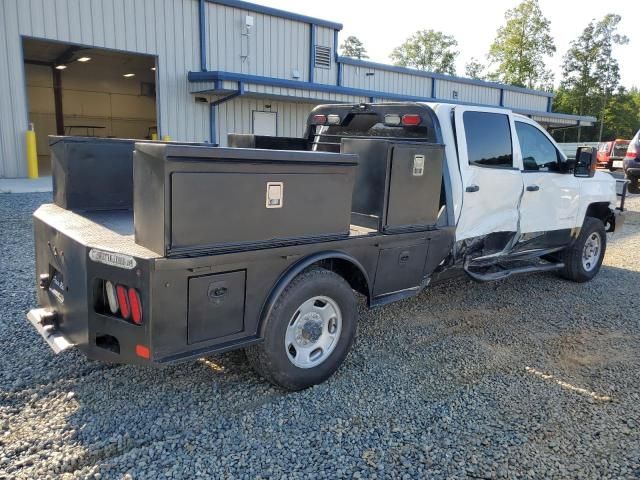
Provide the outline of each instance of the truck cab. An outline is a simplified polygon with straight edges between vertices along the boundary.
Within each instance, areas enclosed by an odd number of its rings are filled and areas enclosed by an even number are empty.
[[[445,157],[443,185],[450,221],[455,227],[455,239],[459,247],[472,244],[474,249],[482,242],[493,255],[523,254],[561,247],[571,243],[581,228],[586,216],[596,215],[609,230],[615,229],[617,197],[615,181],[609,174],[595,171],[595,162],[590,163],[589,170],[577,171],[573,160],[567,159],[550,135],[535,121],[506,109],[439,103],[385,104],[361,107],[359,115],[372,115],[366,110],[382,111],[381,116],[402,116],[415,113],[411,106],[419,105],[436,116],[432,132],[424,126],[399,125],[399,133],[393,133],[393,127],[374,125],[365,132],[357,121],[351,120],[356,126],[338,125],[310,126],[309,140],[316,143],[313,148],[337,151],[340,139],[353,135],[383,136],[396,134],[397,138],[439,142],[444,145]],[[327,115],[354,107],[336,106],[322,106],[312,111],[310,123],[318,115]],[[399,113],[384,113],[388,109]]]

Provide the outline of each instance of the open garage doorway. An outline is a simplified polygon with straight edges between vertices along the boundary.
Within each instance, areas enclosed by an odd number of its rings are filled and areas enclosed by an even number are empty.
[[[29,122],[34,124],[37,142],[39,175],[49,175],[51,171],[48,144],[48,135],[65,135],[148,139],[155,138],[157,129],[156,92],[156,58],[151,56],[28,38],[23,38],[23,49],[28,105]]]

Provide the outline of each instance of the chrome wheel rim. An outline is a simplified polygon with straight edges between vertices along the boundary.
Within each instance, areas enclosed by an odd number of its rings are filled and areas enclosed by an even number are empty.
[[[585,243],[583,251],[582,260],[583,268],[588,272],[592,271],[597,265],[601,255],[602,250],[601,247],[602,241],[599,233],[594,232],[590,234]]]
[[[306,301],[296,309],[287,326],[285,337],[285,350],[290,362],[297,367],[306,369],[315,367],[323,363],[331,354],[337,345],[340,337],[342,325],[342,316],[338,304],[330,298],[325,296],[315,296]]]

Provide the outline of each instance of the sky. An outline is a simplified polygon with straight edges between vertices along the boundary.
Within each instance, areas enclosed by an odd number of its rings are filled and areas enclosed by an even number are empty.
[[[340,45],[348,35],[355,35],[363,42],[371,61],[390,63],[389,55],[395,46],[399,45],[416,31],[422,29],[439,30],[456,38],[460,55],[457,61],[457,74],[463,76],[465,65],[472,56],[478,58],[482,63],[486,63],[486,55],[499,27],[504,23],[504,12],[518,4],[519,0],[487,0],[483,1],[463,0],[408,0],[385,2],[370,0],[325,0],[317,1],[283,0],[254,0],[255,3],[340,23],[344,25],[339,38]],[[619,61],[621,73],[621,84],[627,87],[640,86],[640,0],[539,0],[542,12],[551,21],[551,33],[555,40],[557,52],[547,63],[555,74],[555,84],[560,82],[562,59],[572,40],[576,39],[592,19],[599,19],[609,12],[622,15],[619,31],[629,37],[629,44],[615,47],[614,56]]]

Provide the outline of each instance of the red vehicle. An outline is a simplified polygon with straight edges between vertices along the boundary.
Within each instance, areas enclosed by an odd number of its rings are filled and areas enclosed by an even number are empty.
[[[623,166],[623,160],[630,142],[630,140],[617,139],[613,141],[599,143],[597,157],[597,167],[613,171],[617,169],[621,169]]]

